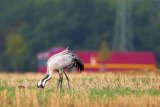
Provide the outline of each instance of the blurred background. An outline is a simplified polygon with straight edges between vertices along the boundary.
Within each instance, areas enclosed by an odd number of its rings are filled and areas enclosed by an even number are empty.
[[[20,71],[24,72],[29,71],[36,71],[37,67],[37,55],[38,53],[49,49],[55,47],[65,47],[70,46],[70,50],[99,50],[104,49],[104,44],[108,47],[109,51],[135,51],[144,51],[142,52],[150,51],[155,53],[156,59],[159,64],[160,62],[160,0],[0,0],[0,71]]]

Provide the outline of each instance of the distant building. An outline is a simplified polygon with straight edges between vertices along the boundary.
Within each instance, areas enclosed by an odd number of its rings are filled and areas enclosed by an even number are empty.
[[[156,55],[152,52],[112,52],[107,60],[102,63],[99,59],[98,52],[96,51],[92,51],[86,50],[88,51],[81,50],[75,52],[80,59],[84,62],[85,66],[85,71],[87,72],[91,71],[93,72],[104,71],[108,71],[125,70],[134,70],[151,69],[155,69],[157,68],[157,64],[155,56]],[[38,72],[43,73],[44,73],[47,71],[46,68],[46,63],[49,57],[59,52],[64,50],[64,48],[52,48],[52,49],[42,52],[41,52],[37,54],[38,64]]]

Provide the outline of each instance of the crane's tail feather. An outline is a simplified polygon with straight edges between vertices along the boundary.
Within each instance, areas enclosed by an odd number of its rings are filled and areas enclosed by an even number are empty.
[[[74,59],[75,67],[78,68],[76,69],[80,71],[80,72],[84,70],[84,65],[81,60],[77,59]]]

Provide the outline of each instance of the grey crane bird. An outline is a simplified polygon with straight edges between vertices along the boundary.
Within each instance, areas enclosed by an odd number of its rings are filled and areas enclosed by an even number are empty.
[[[57,71],[59,74],[59,79],[57,88],[61,87],[60,88],[61,91],[62,88],[63,76],[63,72],[65,74],[68,84],[69,90],[70,88],[70,86],[69,79],[65,71],[65,70],[69,70],[69,71],[73,68],[75,68],[80,71],[80,72],[84,70],[84,65],[80,59],[72,52],[68,50],[68,46],[65,50],[50,57],[47,62],[47,75],[42,79],[38,82],[37,87],[40,88],[44,88],[47,81],[51,79],[52,77],[53,71]]]

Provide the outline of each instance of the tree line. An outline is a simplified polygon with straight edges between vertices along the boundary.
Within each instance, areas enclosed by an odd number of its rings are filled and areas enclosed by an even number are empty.
[[[116,4],[117,0],[28,0],[24,1],[20,0],[1,0],[0,3],[0,69],[9,71],[16,70],[24,71],[35,70],[37,66],[37,62],[36,57],[37,53],[48,49],[52,47],[61,46],[65,47],[69,45],[71,49],[75,50],[78,49],[87,49],[98,50],[102,41],[105,40],[110,47],[112,46],[113,37],[115,33],[115,24],[116,8]],[[137,1],[133,7],[132,12],[132,24],[134,39],[134,49],[138,51],[154,51],[157,56],[159,62],[160,60],[160,41],[160,31],[159,33],[160,25],[160,2],[153,0],[135,0]]]

